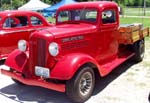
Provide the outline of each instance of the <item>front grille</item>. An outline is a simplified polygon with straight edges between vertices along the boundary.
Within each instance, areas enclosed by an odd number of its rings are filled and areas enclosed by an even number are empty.
[[[36,57],[37,62],[36,60],[36,65],[39,66],[45,67],[46,59],[46,41],[43,39],[38,39],[37,42],[37,48],[36,53],[37,51],[37,57],[36,55],[37,59]]]
[[[34,72],[35,68],[35,66],[38,66],[45,67],[46,63],[46,40],[34,37],[33,36],[30,40],[29,45],[29,58],[30,56],[29,61],[29,69],[30,67],[29,71],[31,74],[31,75],[35,74],[35,70]]]

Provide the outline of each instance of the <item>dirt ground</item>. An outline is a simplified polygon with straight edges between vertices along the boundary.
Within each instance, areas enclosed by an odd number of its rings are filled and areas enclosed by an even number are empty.
[[[97,79],[96,86],[94,92],[92,96],[86,103],[150,103],[148,100],[148,96],[150,92],[150,41],[147,40],[145,44],[146,44],[145,59],[141,62],[136,64],[130,61],[128,61],[121,65],[117,68],[111,73],[107,76],[103,78]],[[15,84],[10,78],[6,76],[0,75],[0,102],[3,103],[54,103],[71,103],[68,99],[64,93],[61,93],[46,89],[38,87],[27,86],[23,86]],[[0,62],[0,68],[2,67],[6,68],[3,64],[3,62]]]

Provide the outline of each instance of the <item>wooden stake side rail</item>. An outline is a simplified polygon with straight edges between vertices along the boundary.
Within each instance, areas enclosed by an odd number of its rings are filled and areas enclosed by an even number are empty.
[[[132,24],[134,25],[130,25],[124,26],[119,28],[119,35],[118,40],[120,44],[126,44],[124,45],[128,44],[132,44],[137,41],[144,38],[144,37],[149,36],[149,30],[150,32],[149,27],[143,28],[142,29],[142,24]]]

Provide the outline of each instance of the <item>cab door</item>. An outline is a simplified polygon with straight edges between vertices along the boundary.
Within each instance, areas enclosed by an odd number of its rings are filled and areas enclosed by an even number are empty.
[[[114,59],[117,55],[118,51],[118,47],[117,36],[118,35],[117,31],[119,24],[117,10],[115,9],[106,9],[108,10],[103,10],[101,14],[101,19],[100,34],[102,38],[103,44],[103,48],[101,49],[103,49],[99,57],[99,60],[100,62],[107,61]]]

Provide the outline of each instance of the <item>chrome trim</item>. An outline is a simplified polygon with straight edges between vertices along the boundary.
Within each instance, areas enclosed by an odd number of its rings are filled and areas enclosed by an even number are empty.
[[[2,31],[0,31],[0,35],[4,35],[14,33],[26,32],[30,32],[35,30],[37,29],[30,29],[26,30],[22,30],[10,31],[5,32],[4,30]]]

